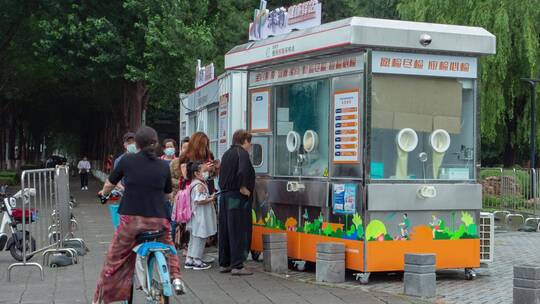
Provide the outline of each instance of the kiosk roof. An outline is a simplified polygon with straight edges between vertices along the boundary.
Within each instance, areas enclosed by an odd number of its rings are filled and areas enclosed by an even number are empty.
[[[291,59],[335,53],[357,49],[367,48],[397,50],[412,52],[445,53],[477,56],[481,55],[494,54],[496,49],[496,40],[495,36],[483,28],[477,27],[404,21],[358,17],[353,17],[307,29],[293,32],[259,41],[246,43],[235,47],[225,55],[225,69],[234,69],[268,65],[277,62],[283,62]],[[424,34],[430,35],[431,43],[424,46],[419,42]]]

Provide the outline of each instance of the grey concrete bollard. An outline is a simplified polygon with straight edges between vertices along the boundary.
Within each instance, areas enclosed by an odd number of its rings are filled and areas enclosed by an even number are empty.
[[[404,281],[404,294],[420,297],[434,297],[436,294],[435,254],[405,254]]]
[[[316,281],[320,282],[341,283],[345,281],[345,245],[342,243],[317,243],[316,262]]]
[[[513,300],[513,304],[540,304],[540,266],[528,265],[521,265],[517,266],[514,266],[514,277]]]
[[[263,263],[265,271],[270,272],[279,273],[283,273],[287,272],[288,268],[287,245],[287,235],[284,233],[275,233],[271,234],[263,234]]]

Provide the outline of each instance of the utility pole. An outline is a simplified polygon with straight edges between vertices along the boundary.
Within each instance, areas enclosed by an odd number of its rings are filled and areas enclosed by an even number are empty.
[[[525,78],[521,78],[522,81],[528,83],[531,88],[531,108],[530,112],[531,128],[530,138],[531,146],[530,156],[531,168],[535,168],[536,164],[536,115],[535,111],[536,101],[536,84],[540,82],[540,79]]]
[[[537,79],[529,78],[521,78],[521,81],[525,82],[529,84],[531,89],[531,101],[530,116],[531,124],[530,141],[531,145],[530,156],[530,161],[531,173],[534,173],[536,168],[536,109],[535,111],[536,105],[536,84],[540,82],[540,79],[536,78]],[[531,185],[532,195],[534,199],[536,196],[536,178],[535,174],[531,174]]]

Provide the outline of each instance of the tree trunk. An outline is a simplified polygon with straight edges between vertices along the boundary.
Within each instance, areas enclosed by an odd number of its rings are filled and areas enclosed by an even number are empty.
[[[140,127],[142,123],[142,112],[146,108],[148,100],[148,89],[146,83],[143,81],[138,81],[134,82],[124,81],[124,101],[123,105],[124,107],[123,111],[124,117],[124,126],[126,130],[136,131]]]

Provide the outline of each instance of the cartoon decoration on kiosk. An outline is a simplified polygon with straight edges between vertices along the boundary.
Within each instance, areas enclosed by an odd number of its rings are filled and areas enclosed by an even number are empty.
[[[407,178],[408,154],[416,148],[418,144],[418,135],[413,129],[409,128],[404,128],[398,132],[396,137],[397,147],[397,151],[398,157],[396,165],[396,171],[395,178]]]
[[[433,150],[433,158],[432,156],[433,164],[433,178],[438,179],[439,174],[439,170],[441,165],[446,151],[449,149],[451,141],[449,133],[445,130],[441,129],[436,129],[438,130],[433,131],[430,137],[430,144]]]

